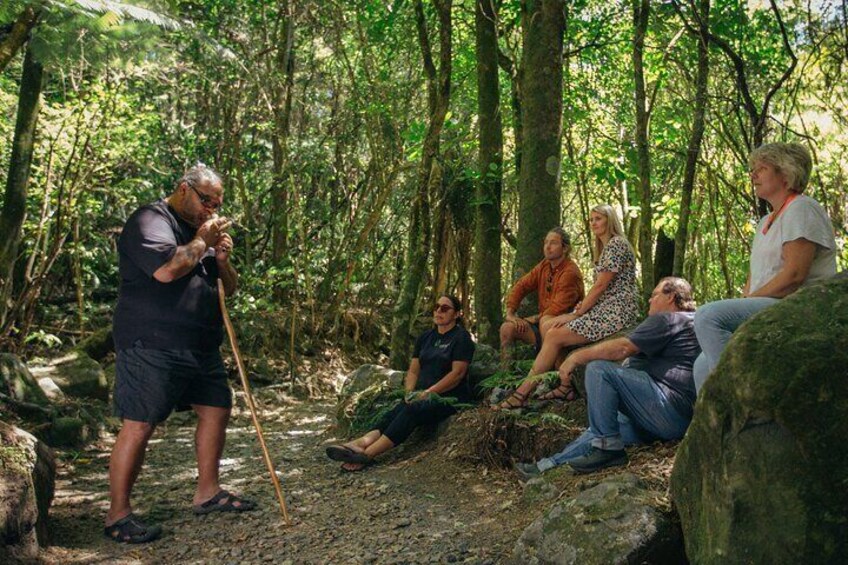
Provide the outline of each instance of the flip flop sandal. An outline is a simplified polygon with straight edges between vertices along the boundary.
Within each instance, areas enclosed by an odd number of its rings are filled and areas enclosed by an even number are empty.
[[[257,505],[252,501],[244,499],[232,494],[226,490],[222,489],[212,498],[201,504],[193,506],[193,512],[197,515],[207,514],[215,512],[242,512],[254,510]]]
[[[559,386],[539,398],[539,400],[546,401],[554,401],[571,402],[577,399],[579,395],[574,387],[570,385],[560,384]]]
[[[133,544],[144,543],[152,541],[158,538],[162,532],[161,526],[157,525],[150,526],[141,521],[136,515],[131,513],[125,517],[104,528],[104,535],[115,542]]]
[[[333,460],[346,463],[366,464],[371,462],[371,458],[364,454],[365,453],[358,452],[344,445],[331,445],[326,448],[326,453],[327,457]]]

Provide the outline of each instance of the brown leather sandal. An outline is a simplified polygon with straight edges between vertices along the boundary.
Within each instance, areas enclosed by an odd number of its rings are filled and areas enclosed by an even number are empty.
[[[579,395],[575,388],[569,384],[560,384],[558,387],[539,397],[539,400],[548,401],[556,401],[571,402],[577,399]]]
[[[524,408],[527,404],[527,395],[521,393],[516,390],[508,397],[503,401],[498,404],[492,406],[492,410],[498,411],[503,410],[510,410]]]

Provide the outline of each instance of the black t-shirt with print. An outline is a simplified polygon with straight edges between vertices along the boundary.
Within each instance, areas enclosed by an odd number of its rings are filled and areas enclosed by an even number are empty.
[[[416,341],[412,358],[418,358],[421,368],[416,385],[416,390],[425,390],[439,381],[450,372],[454,361],[462,361],[471,363],[474,354],[475,346],[469,333],[459,324],[444,334],[440,334],[435,328],[424,332]],[[471,394],[466,378],[461,383],[451,390],[440,395],[455,397],[462,402],[470,402]]]
[[[154,349],[182,349],[203,351],[216,350],[223,339],[223,327],[217,292],[218,271],[213,248],[208,249],[206,254],[190,273],[169,283],[160,283],[152,275],[173,257],[178,246],[187,245],[195,236],[197,229],[185,222],[164,199],[135,210],[125,224],[118,243],[120,283],[119,295],[113,321],[113,334],[117,351],[130,348],[139,340],[143,347]]]

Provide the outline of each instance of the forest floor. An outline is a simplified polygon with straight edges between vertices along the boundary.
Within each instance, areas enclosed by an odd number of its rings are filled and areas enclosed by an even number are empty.
[[[266,440],[285,494],[292,525],[285,526],[240,387],[234,383],[236,400],[221,466],[221,485],[258,502],[260,508],[251,512],[194,516],[190,506],[196,478],[193,439],[195,419],[191,411],[175,414],[155,431],[134,495],[134,510],[148,521],[163,525],[164,535],[152,544],[122,545],[103,537],[103,520],[108,504],[108,462],[115,435],[108,431],[83,450],[57,450],[56,491],[49,518],[51,545],[41,550],[40,564],[122,564],[381,563],[500,563],[506,560],[521,532],[555,500],[589,487],[608,472],[578,477],[560,469],[546,473],[543,489],[523,487],[515,472],[478,463],[459,443],[480,434],[476,413],[462,415],[437,437],[416,436],[360,473],[345,473],[324,455],[326,445],[344,440],[336,436],[334,392],[341,378],[368,356],[326,355],[306,362],[315,385],[307,388],[320,398],[299,399],[274,386],[254,388]],[[675,445],[659,444],[633,450],[627,470],[637,475],[656,495],[658,507],[668,506],[667,489]],[[581,406],[574,406],[584,419]]]
[[[360,473],[342,473],[338,464],[326,459],[323,446],[336,440],[332,434],[332,403],[292,401],[281,403],[264,401],[263,425],[270,452],[277,465],[293,526],[285,526],[246,410],[235,410],[222,465],[222,484],[258,502],[260,509],[245,513],[217,513],[195,517],[190,507],[194,484],[193,417],[188,414],[174,416],[156,432],[134,494],[135,510],[150,521],[164,525],[164,537],[150,544],[132,546],[114,543],[102,535],[102,519],[107,506],[107,473],[109,452],[115,436],[106,437],[83,452],[61,452],[54,504],[49,515],[52,545],[41,553],[44,563],[440,563],[448,562],[497,563],[507,556],[522,530],[537,513],[518,511],[522,490],[515,474],[505,471],[499,472],[440,456],[429,440],[400,450]]]

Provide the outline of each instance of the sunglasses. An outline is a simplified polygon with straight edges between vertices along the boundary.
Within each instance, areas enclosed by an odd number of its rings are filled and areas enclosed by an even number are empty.
[[[193,190],[198,197],[203,207],[213,210],[217,210],[221,208],[223,202],[214,202],[214,198],[200,192],[192,185],[187,183],[189,187]]]
[[[454,310],[454,307],[449,305],[443,304],[437,304],[436,306],[435,304],[433,311],[435,312],[446,313],[452,310]]]
[[[549,295],[552,291],[553,276],[553,272],[551,272],[548,277],[546,282],[545,289]]]

